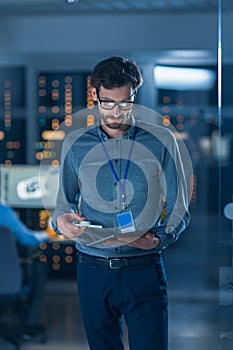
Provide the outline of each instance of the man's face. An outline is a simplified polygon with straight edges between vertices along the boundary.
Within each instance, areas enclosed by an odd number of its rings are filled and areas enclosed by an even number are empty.
[[[117,88],[110,89],[106,89],[101,86],[98,92],[93,88],[93,95],[94,99],[98,102],[98,110],[101,118],[101,122],[111,129],[120,129],[124,128],[129,120],[133,106],[133,103],[129,103],[134,101],[134,91],[130,83],[128,85]],[[114,102],[122,103],[122,104],[114,106]],[[114,107],[108,110],[112,106]]]

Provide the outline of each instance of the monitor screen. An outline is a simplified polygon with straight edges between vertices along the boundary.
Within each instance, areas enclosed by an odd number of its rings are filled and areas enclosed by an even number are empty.
[[[59,168],[54,168],[50,166],[44,166],[41,168],[40,166],[16,165],[9,167],[0,166],[0,173],[1,185],[0,190],[1,202],[15,208],[37,208],[54,209],[55,207],[58,188],[59,176]]]

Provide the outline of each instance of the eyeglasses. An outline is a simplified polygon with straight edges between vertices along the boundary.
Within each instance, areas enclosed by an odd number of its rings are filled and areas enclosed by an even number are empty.
[[[134,101],[132,100],[116,102],[117,101],[104,100],[100,99],[98,91],[97,90],[97,95],[101,108],[108,110],[110,110],[114,109],[116,105],[121,109],[119,110],[128,110],[132,109],[133,105],[134,105]],[[130,97],[130,98],[134,97],[135,93],[135,91]]]

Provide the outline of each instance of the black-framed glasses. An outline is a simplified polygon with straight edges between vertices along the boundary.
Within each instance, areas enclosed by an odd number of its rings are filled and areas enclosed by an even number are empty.
[[[134,100],[122,101],[118,102],[109,100],[104,100],[100,99],[98,91],[96,89],[97,95],[97,97],[100,104],[101,108],[108,110],[110,110],[114,109],[116,105],[121,109],[119,110],[128,110],[132,109],[134,104]],[[134,98],[135,94],[135,91],[130,97],[130,98]]]

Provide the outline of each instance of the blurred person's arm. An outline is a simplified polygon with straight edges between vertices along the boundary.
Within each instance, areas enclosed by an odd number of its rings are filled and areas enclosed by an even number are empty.
[[[47,233],[43,231],[39,232],[35,232],[35,231],[29,229],[19,218],[16,214],[14,210],[9,207],[1,206],[0,211],[1,215],[0,221],[0,225],[8,227],[11,230],[15,237],[17,242],[23,245],[28,246],[34,247],[39,246],[41,242],[46,241],[47,241],[49,237],[48,237]]]

